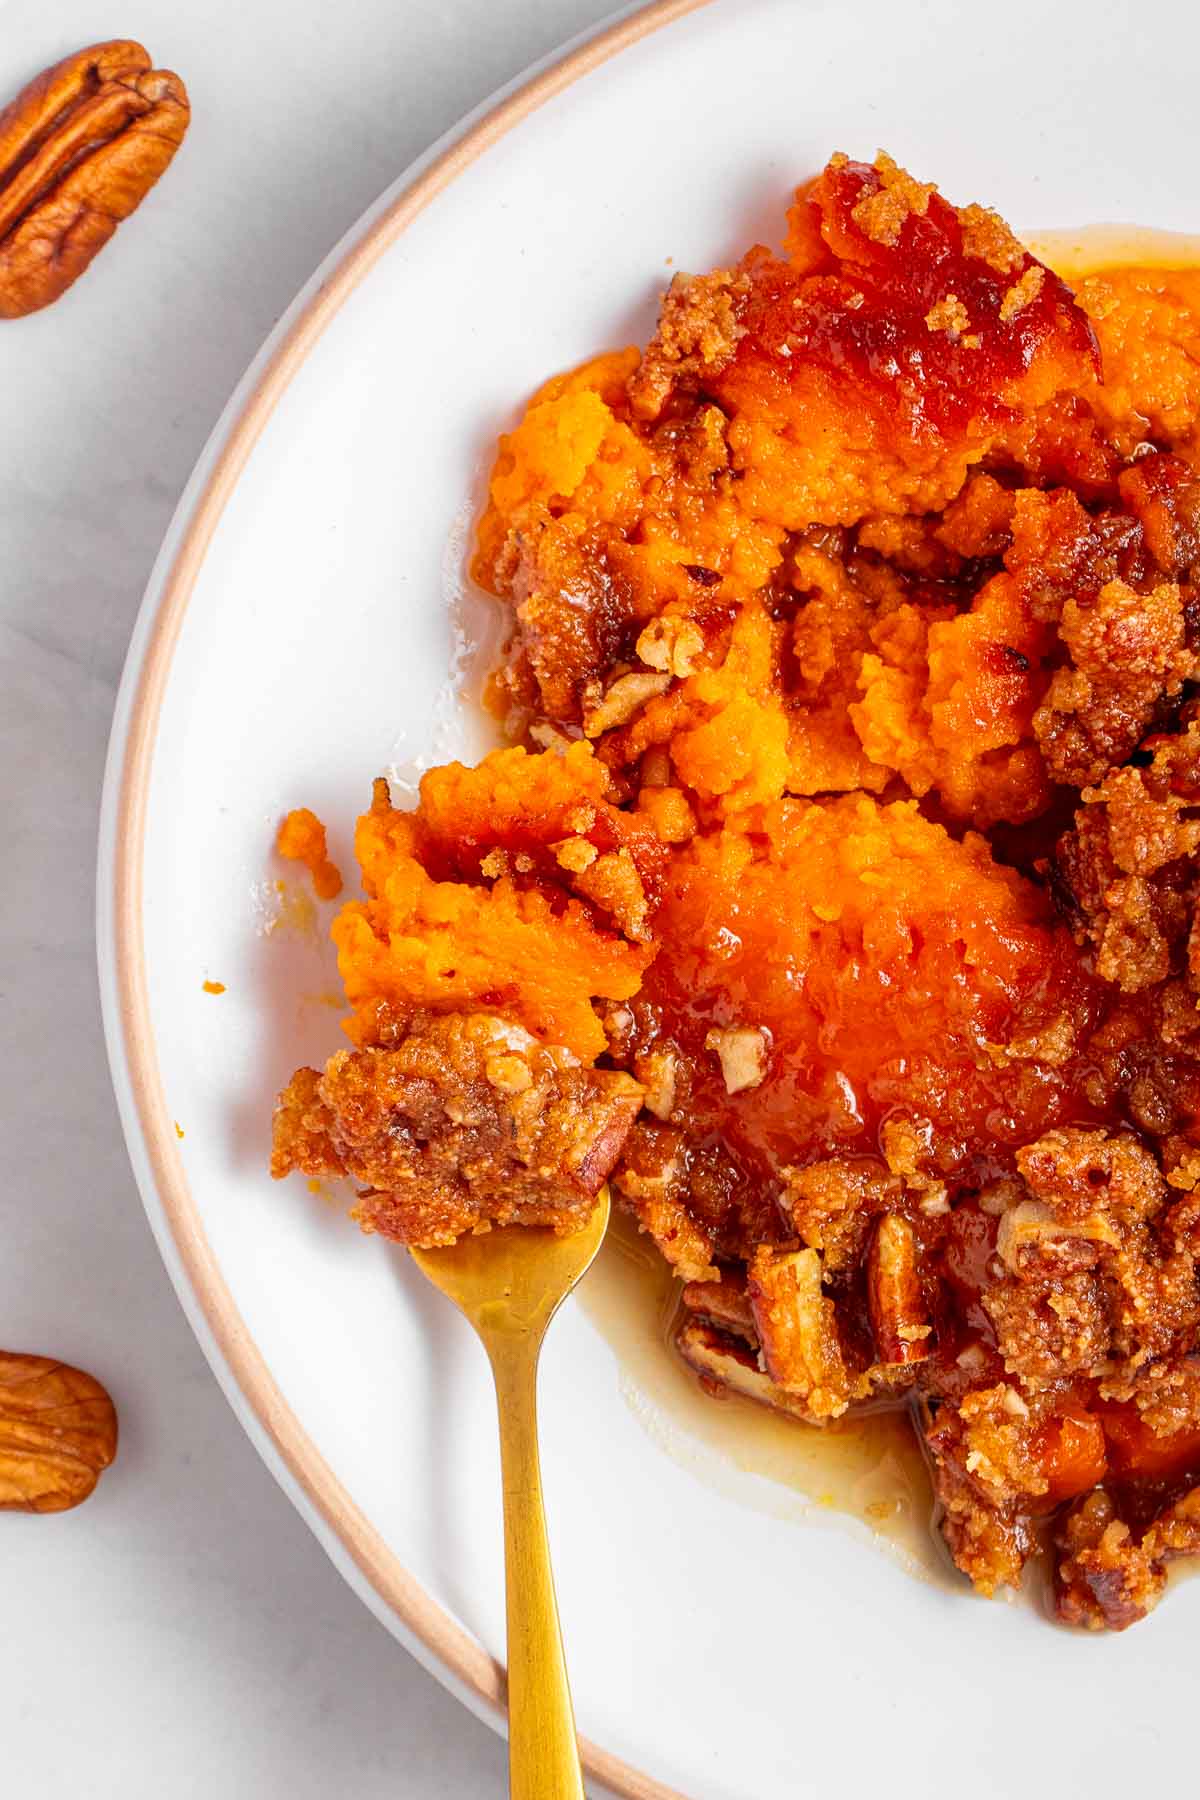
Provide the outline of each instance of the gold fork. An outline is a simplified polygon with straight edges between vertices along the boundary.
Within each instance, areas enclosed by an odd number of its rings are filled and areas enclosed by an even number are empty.
[[[546,1229],[518,1226],[502,1227],[444,1248],[411,1251],[417,1266],[462,1312],[479,1336],[490,1361],[498,1402],[505,1538],[510,1800],[585,1800],[546,1530],[537,1439],[536,1382],[539,1353],[548,1323],[594,1259],[606,1232],[611,1201],[605,1186],[587,1223],[576,1233],[560,1237]]]

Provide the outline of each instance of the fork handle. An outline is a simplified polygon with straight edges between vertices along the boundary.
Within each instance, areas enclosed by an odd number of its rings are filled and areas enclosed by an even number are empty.
[[[497,1395],[502,1472],[506,1583],[510,1800],[585,1800],[585,1796],[551,1566],[543,1502],[537,1434],[536,1386],[539,1343],[523,1338],[494,1340],[488,1345]]]

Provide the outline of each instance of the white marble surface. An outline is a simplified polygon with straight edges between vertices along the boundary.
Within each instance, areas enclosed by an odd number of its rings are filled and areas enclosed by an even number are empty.
[[[611,10],[612,0],[266,0],[23,0],[0,0],[0,95],[74,47],[119,33],[139,38],[189,83],[195,115],[189,137],[168,177],[75,289],[46,313],[0,327],[3,462],[0,494],[0,1001],[3,1019],[0,1125],[9,1183],[0,1224],[0,1344],[54,1353],[95,1371],[111,1388],[122,1416],[121,1456],[84,1508],[55,1518],[0,1517],[0,1792],[49,1800],[244,1800],[501,1795],[505,1787],[503,1746],[413,1663],[352,1596],[253,1452],[204,1363],[164,1276],[131,1179],[109,1086],[97,1006],[92,919],[96,819],[109,719],[128,636],[154,554],[191,467],[234,382],[299,285],[357,215],[426,145],[502,82]]]

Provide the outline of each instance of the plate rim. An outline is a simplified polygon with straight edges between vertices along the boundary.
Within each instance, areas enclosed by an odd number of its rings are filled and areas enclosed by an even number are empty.
[[[238,1309],[212,1250],[188,1181],[163,1087],[149,1005],[143,930],[144,840],[149,786],[161,712],[175,650],[198,576],[227,505],[279,400],[334,317],[392,244],[451,183],[524,119],[594,69],[711,0],[649,0],[556,51],[487,100],[399,176],[336,245],[265,340],[218,420],[176,508],[140,604],[117,696],[103,782],[97,872],[97,959],[108,1060],[127,1146],[142,1202],[180,1303],[227,1398],[264,1460],[349,1583],[385,1626],[471,1711],[503,1734],[505,1669],[417,1581],[354,1502],[289,1407]],[[685,1796],[581,1736],[584,1768],[624,1800],[685,1800]]]

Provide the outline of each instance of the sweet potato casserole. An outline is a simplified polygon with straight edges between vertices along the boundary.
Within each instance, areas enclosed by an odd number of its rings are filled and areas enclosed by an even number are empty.
[[[735,1389],[815,1427],[857,1408],[907,1406],[928,1450],[946,1545],[979,1591],[1017,1584],[1038,1543],[1052,1539],[1058,1615],[1088,1628],[1124,1628],[1154,1605],[1170,1559],[1200,1550],[1200,448],[1200,272],[1118,267],[1067,288],[984,206],[953,207],[882,153],[871,166],[837,155],[790,207],[784,256],[756,246],[735,267],[673,279],[650,346],[604,355],[544,385],[498,450],[474,573],[511,610],[512,644],[493,685],[512,747],[427,773],[415,812],[396,810],[381,780],[355,840],[365,892],[334,923],[352,1047],[296,1075],[278,1103],[273,1170],[351,1176],[363,1228],[425,1245],[506,1220],[573,1227],[606,1179],[684,1283],[677,1348],[712,1389]]]

